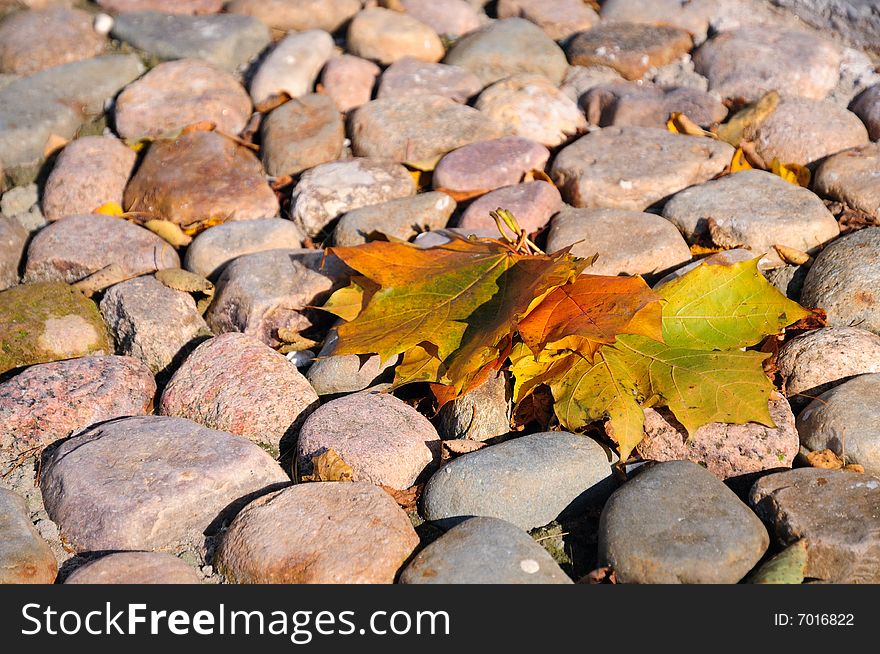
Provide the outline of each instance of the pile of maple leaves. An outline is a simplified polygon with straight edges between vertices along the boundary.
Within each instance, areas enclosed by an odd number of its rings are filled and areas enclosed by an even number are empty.
[[[334,293],[322,308],[342,318],[334,354],[377,354],[384,362],[400,354],[393,386],[427,381],[441,406],[475,388],[507,364],[514,377],[514,402],[521,403],[544,384],[552,391],[554,413],[563,427],[575,432],[600,419],[610,418],[610,433],[617,443],[621,460],[625,460],[644,435],[644,406],[667,406],[689,433],[710,422],[773,424],[767,405],[773,387],[762,366],[767,354],[746,349],[810,314],[767,282],[757,269],[757,259],[731,265],[702,265],[653,291],[641,277],[616,277],[581,274],[592,261],[573,257],[567,249],[546,255],[532,244],[507,211],[493,213],[502,235],[499,239],[453,237],[449,243],[425,249],[403,241],[376,241],[353,247],[337,247],[330,250],[358,273],[349,286]]]

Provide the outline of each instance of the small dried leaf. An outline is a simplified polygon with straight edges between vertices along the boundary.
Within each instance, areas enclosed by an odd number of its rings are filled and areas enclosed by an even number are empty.
[[[765,170],[769,169],[763,158],[758,154],[755,145],[752,141],[747,141],[745,140],[740,142],[739,147],[742,151],[744,157],[748,164],[753,168]]]
[[[166,286],[173,289],[190,293],[201,293],[207,295],[214,295],[214,284],[205,278],[192,272],[177,268],[170,268],[157,271],[155,277]]]
[[[268,113],[286,103],[292,99],[290,95],[284,91],[279,94],[270,96],[269,98],[260,102],[255,105],[255,112],[260,113]]]
[[[754,129],[774,111],[779,103],[780,97],[777,91],[770,91],[756,102],[747,106],[736,113],[728,122],[721,125],[717,128],[717,137],[729,143],[735,147],[739,146],[741,141],[745,138],[746,132]]]
[[[462,202],[484,195],[490,191],[486,190],[457,191],[439,187],[436,191],[441,192],[449,196],[457,202]]]
[[[730,173],[735,173],[744,170],[749,170],[754,167],[749,163],[744,154],[742,147],[738,147],[735,152],[731,161],[730,168]]]
[[[380,487],[392,497],[405,512],[411,512],[415,511],[423,489],[423,484],[419,484],[404,490],[400,490],[392,488],[388,486],[380,485]]]
[[[703,129],[683,113],[679,112],[672,112],[666,124],[669,132],[686,135],[707,137],[717,139],[717,135]]]
[[[451,439],[442,442],[443,449],[447,451],[452,455],[460,455],[470,453],[481,449],[485,447],[487,443],[466,439]]]
[[[334,481],[353,481],[353,469],[339,455],[334,449],[329,449],[311,459],[313,473],[302,477],[303,481],[325,482]]]
[[[587,574],[585,577],[578,581],[579,584],[616,584],[618,583],[615,571],[610,566],[605,566],[596,569]]]
[[[805,188],[809,187],[811,176],[810,170],[806,167],[795,163],[781,163],[778,159],[774,158],[770,165],[770,171],[785,180],[791,183]]]
[[[815,468],[836,470],[844,467],[844,462],[838,457],[836,453],[829,449],[810,452],[806,455],[806,459],[810,466]]]
[[[181,130],[180,135],[184,135],[196,132],[208,132],[215,131],[217,126],[215,122],[206,120],[190,124],[186,126]]]
[[[79,290],[88,297],[109,287],[132,278],[136,276],[125,270],[118,263],[112,263],[71,285]]]
[[[170,244],[175,247],[184,247],[188,245],[192,242],[192,238],[188,235],[177,225],[169,221],[152,219],[145,222],[143,226],[159,236]]]
[[[782,245],[778,244],[773,246],[777,253],[784,262],[791,265],[802,265],[812,261],[812,257],[808,254],[797,249]]]
[[[101,205],[92,211],[92,213],[117,217],[123,217],[125,212],[121,206],[116,202],[108,202]]]

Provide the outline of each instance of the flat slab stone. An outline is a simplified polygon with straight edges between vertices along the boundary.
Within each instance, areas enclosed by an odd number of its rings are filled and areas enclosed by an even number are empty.
[[[880,515],[877,508],[880,503],[880,479],[847,471],[812,468],[802,468],[766,476],[758,480],[751,489],[749,501],[768,526],[780,545],[787,546],[801,539],[806,541],[808,558],[804,576],[832,583],[878,583],[880,579]]]
[[[64,584],[201,584],[201,576],[196,570],[179,558],[170,554],[155,552],[115,552],[90,562],[78,568],[65,580]]]
[[[270,455],[246,439],[210,429],[181,418],[148,416],[121,419],[104,424],[66,441],[52,453],[44,465],[40,485],[49,515],[59,526],[66,541],[78,552],[105,550],[137,550],[178,551],[187,546],[201,547],[207,533],[221,515],[227,518],[231,508],[240,507],[254,497],[290,481]]]
[[[458,226],[467,230],[495,229],[497,234],[497,228],[489,213],[499,208],[507,209],[515,216],[520,227],[528,233],[536,232],[547,224],[552,216],[560,210],[563,204],[559,192],[553,185],[543,181],[533,181],[500,188],[480,197],[469,205],[459,220]]]
[[[689,186],[707,181],[722,171],[729,163],[734,150],[729,144],[700,137],[685,136],[654,128],[630,127],[609,127],[582,137],[562,150],[557,156],[551,168],[551,175],[568,203],[576,207],[601,207],[642,210]]]
[[[98,355],[111,353],[112,347],[108,339],[106,328],[95,304],[75,289],[63,283],[20,284],[0,293],[0,373],[19,367],[93,354]]]
[[[616,484],[610,471],[613,462],[599,444],[591,439],[564,432],[545,432],[520,437],[461,456],[447,463],[428,480],[423,495],[423,514],[426,519],[448,526],[455,524],[470,516],[485,516],[503,519],[527,530],[547,524],[563,514],[575,514],[591,502],[603,500]]]
[[[321,30],[308,31],[289,34],[278,43],[261,62],[250,83],[250,93],[254,102],[258,104],[285,93],[293,98],[312,92],[317,77],[324,65],[334,53],[333,40],[329,33]]]
[[[839,234],[838,223],[820,198],[810,191],[788,182],[770,172],[755,170],[746,170],[682,190],[667,201],[663,209],[663,216],[677,227],[689,243],[710,239],[721,247],[750,249],[756,256],[772,252],[774,245],[782,245],[802,251],[813,251]]]
[[[213,227],[200,233],[187,248],[183,266],[188,270],[208,278],[216,279],[226,264],[240,256],[257,252],[275,249],[299,249],[304,235],[291,221],[277,218],[228,222]]]
[[[69,216],[46,227],[33,237],[28,248],[24,277],[26,282],[57,281],[72,283],[80,280],[110,265],[117,266],[121,272],[133,276],[151,272],[159,269],[179,267],[180,261],[176,252],[168,243],[152,232],[120,218],[99,214],[85,214],[74,216]]]
[[[775,158],[784,163],[790,162],[806,165],[846,149],[868,144],[868,134],[864,125],[856,115],[830,101],[802,98],[784,98],[773,113],[758,124],[754,130],[747,130],[746,137],[754,141],[756,152],[768,163]]]
[[[880,168],[880,145],[872,143],[843,151],[829,157],[820,164],[814,175],[813,186],[817,193],[844,203],[851,207],[880,218],[880,178],[877,173]]]
[[[315,236],[336,218],[354,209],[414,195],[416,190],[413,178],[405,167],[397,163],[383,159],[354,158],[349,160],[328,163],[317,166],[302,175],[293,190],[291,200],[291,220],[310,236]]]
[[[467,103],[470,98],[479,94],[483,87],[481,80],[471,72],[458,66],[427,62],[411,57],[404,57],[391,64],[381,76],[376,94],[378,99],[414,95],[436,95],[446,97],[460,103]]]
[[[517,136],[509,136],[497,139],[479,142],[463,146],[449,153],[442,158],[435,169],[432,178],[433,188],[466,194],[487,192],[501,187],[519,183],[525,174],[533,170],[543,170],[550,156],[549,150],[539,143]]]
[[[804,405],[827,390],[853,376],[869,373],[880,373],[880,336],[858,327],[825,327],[800,335],[785,343],[778,353],[777,365],[783,381],[783,391],[793,404]]]
[[[181,226],[189,226],[211,220],[230,221],[275,217],[279,212],[279,201],[264,177],[261,163],[250,150],[215,132],[197,131],[182,135],[172,140],[159,140],[152,143],[125,192],[124,205],[127,211],[141,212],[159,219],[169,220]]]
[[[444,63],[459,66],[472,72],[486,85],[518,73],[534,73],[542,75],[557,84],[563,80],[568,64],[565,54],[559,46],[536,25],[525,19],[516,17],[497,20],[486,26],[459,39],[446,55]]]
[[[636,449],[643,459],[659,461],[688,460],[697,463],[721,479],[777,468],[791,468],[799,448],[798,432],[795,427],[795,419],[786,399],[770,401],[770,414],[777,426],[773,428],[753,423],[739,425],[723,423],[708,423],[690,435],[668,410],[645,409],[645,436]]]
[[[853,325],[880,334],[880,262],[876,254],[880,249],[880,228],[872,227],[846,235],[829,245],[818,255],[805,280],[802,295],[802,303],[806,306],[825,308],[829,327],[845,327]]]
[[[603,510],[599,527],[599,565],[610,565],[622,583],[738,583],[763,556],[769,545],[768,533],[756,515],[723,483],[702,467],[689,461],[669,461],[654,465],[627,482],[610,497]]]
[[[51,550],[32,525],[24,498],[11,491],[0,488],[0,584],[52,584],[57,576],[58,564]]]
[[[303,474],[312,474],[312,459],[332,448],[353,470],[353,479],[404,490],[412,486],[426,467],[439,458],[440,440],[435,428],[424,416],[401,400],[389,394],[357,393],[327,402],[308,417],[300,430],[297,446],[297,470]]]
[[[155,374],[167,375],[199,341],[211,333],[197,309],[195,301],[190,294],[167,287],[153,276],[142,276],[112,286],[105,293],[100,303],[101,312],[115,340],[118,352],[140,359]]]
[[[593,65],[604,65],[616,70],[627,79],[633,80],[642,77],[650,68],[662,66],[673,61],[692,48],[692,38],[686,30],[666,25],[649,25],[638,23],[603,23],[603,24],[575,35],[566,45],[566,53],[571,64],[584,66]]]
[[[408,14],[380,7],[366,8],[354,16],[348,27],[346,45],[348,51],[355,55],[387,65],[405,57],[410,57],[429,62],[436,62],[443,58],[445,49],[437,33],[429,26]]]
[[[370,484],[354,482],[317,482],[297,485],[258,499],[246,507],[235,519],[225,534],[215,558],[218,570],[234,583],[392,583],[399,569],[418,544],[419,540],[406,514],[386,492]]]
[[[445,227],[456,207],[455,201],[445,193],[435,192],[425,192],[417,195],[359,208],[345,214],[339,221],[334,231],[334,243],[339,246],[353,246],[372,240],[369,235],[379,233],[408,241],[420,233]]]
[[[86,356],[68,360],[31,366],[12,378],[0,384],[0,450],[10,450],[16,455],[34,448],[44,447],[94,423],[120,417],[146,414],[151,411],[157,384],[148,368],[138,360],[127,356]]]
[[[352,150],[356,156],[379,158],[414,164],[421,168],[432,169],[443,155],[457,148],[471,143],[500,137],[504,135],[503,127],[481,112],[444,97],[426,95],[378,99],[363,105],[354,111],[351,119],[349,135],[352,141]],[[413,116],[420,116],[418,121],[413,120]]]
[[[278,455],[285,438],[294,436],[310,410],[317,406],[318,395],[292,362],[263,343],[245,334],[227,333],[210,339],[198,346],[183,362],[164,389],[159,407],[160,414],[187,418],[211,428],[243,436]]]
[[[123,13],[115,18],[112,36],[162,60],[193,58],[203,59],[233,72],[257,56],[270,42],[269,30],[263,23],[252,17],[226,14],[193,16],[168,14],[151,11]]]
[[[571,254],[586,258],[598,253],[598,259],[584,272],[596,275],[640,275],[657,273],[689,261],[691,257],[690,249],[674,225],[664,218],[651,214],[623,209],[579,209],[567,207],[554,216],[547,239],[547,252],[554,252],[568,246],[572,246]]]
[[[226,4],[225,10],[230,13],[254,16],[273,29],[282,32],[290,32],[318,29],[333,33],[338,29],[361,9],[362,4],[361,0],[234,0]]]
[[[546,550],[537,543],[523,530],[505,521],[488,517],[473,517],[454,527],[418,553],[401,574],[399,583],[408,584],[565,584],[572,583]]]
[[[158,64],[145,75],[125,88],[116,99],[114,113],[116,130],[123,138],[133,140],[170,134],[189,125],[205,121],[213,122],[218,130],[235,136],[243,130],[252,112],[250,97],[235,77],[225,70],[204,60],[187,58]]]
[[[709,88],[724,97],[743,97],[749,101],[755,101],[771,90],[777,90],[781,95],[820,99],[825,98],[839,81],[840,49],[824,39],[800,30],[774,29],[763,26],[748,26],[718,34],[701,46],[693,56],[696,71],[709,79]]]
[[[862,465],[866,474],[880,477],[880,392],[880,374],[861,374],[823,393],[800,413],[797,420],[797,426],[803,453],[830,449],[847,463]]]
[[[342,152],[345,135],[343,120],[333,99],[320,94],[306,94],[275,109],[262,121],[262,158],[267,174],[275,176],[298,174],[317,165],[337,159]]]
[[[477,97],[475,107],[497,124],[506,126],[508,131],[550,147],[558,146],[577,134],[586,131],[587,123],[583,113],[573,101],[550,81],[540,75],[528,74],[518,74],[492,84]]]

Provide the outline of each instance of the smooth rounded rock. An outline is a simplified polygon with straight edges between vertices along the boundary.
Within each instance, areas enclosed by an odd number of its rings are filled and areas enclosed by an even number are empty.
[[[880,84],[874,84],[857,95],[849,105],[849,109],[861,119],[865,125],[872,141],[876,141],[880,136]]]
[[[342,152],[345,133],[343,122],[335,103],[331,98],[316,94],[308,94],[286,103],[272,111],[262,122],[262,159],[267,173],[272,176],[295,175],[320,164],[337,159]]]
[[[114,112],[116,131],[125,139],[137,140],[147,137],[157,137],[175,132],[189,125],[205,121],[214,123],[217,129],[235,136],[243,130],[252,112],[250,97],[236,78],[220,67],[200,59],[183,59],[158,64],[145,75],[125,88],[116,100]]]
[[[401,574],[399,583],[408,584],[565,584],[572,583],[546,550],[534,541],[526,532],[504,520],[488,517],[473,517],[454,527],[418,553]]]
[[[483,89],[483,84],[477,76],[461,67],[445,64],[425,62],[411,57],[405,57],[394,62],[382,73],[377,91],[376,98],[402,97],[412,95],[434,95],[446,97],[460,103],[465,103]]]
[[[663,216],[677,227],[690,244],[707,238],[721,247],[750,249],[758,256],[773,251],[773,245],[782,245],[802,251],[813,251],[839,234],[838,224],[821,199],[811,192],[766,171],[746,170],[682,190],[667,201],[663,209]]]
[[[440,412],[439,431],[443,439],[467,439],[477,441],[484,441],[507,434],[512,430],[510,418],[512,410],[511,393],[506,376],[501,373],[488,378],[484,383],[460,397],[445,404]]]
[[[54,582],[58,571],[58,565],[55,556],[31,523],[26,502],[22,497],[11,491],[0,487],[0,584],[50,584]]]
[[[847,471],[812,468],[802,468],[761,477],[751,488],[749,502],[765,522],[779,545],[785,547],[801,539],[806,540],[807,562],[803,576],[831,583],[880,583],[880,515],[877,510],[880,499],[880,480],[871,476]]]
[[[423,61],[436,62],[443,58],[445,51],[443,44],[436,32],[430,27],[408,14],[378,7],[363,10],[354,17],[348,27],[346,46],[352,54],[386,65],[390,64],[404,57],[413,57]]]
[[[69,216],[46,227],[32,239],[28,248],[24,277],[26,282],[57,281],[73,283],[111,265],[117,266],[122,273],[135,276],[161,269],[179,267],[180,261],[176,252],[168,243],[148,230],[120,218],[98,214]]]
[[[59,7],[16,12],[4,18],[0,25],[0,72],[21,75],[29,75],[51,67],[90,58],[99,54],[104,50],[107,40],[93,29],[91,16],[82,10]]]
[[[497,228],[489,213],[500,208],[509,210],[515,217],[520,227],[528,233],[536,232],[547,224],[551,217],[562,208],[562,200],[558,190],[552,184],[542,181],[534,181],[500,188],[482,196],[469,205],[459,220],[458,226],[464,229],[475,230]]]
[[[414,195],[416,190],[413,179],[405,167],[397,163],[381,159],[357,158],[319,165],[304,173],[293,190],[291,200],[291,220],[310,236],[316,236],[332,221],[343,214],[358,208]]]
[[[515,438],[453,459],[437,471],[427,482],[423,496],[423,514],[426,519],[445,525],[455,524],[470,516],[484,516],[500,518],[527,530],[544,525],[563,515],[575,515],[591,502],[604,500],[616,484],[611,473],[612,459],[595,440],[565,432],[544,432]]]
[[[213,219],[222,221],[270,218],[279,214],[279,201],[264,178],[261,164],[251,151],[232,140],[215,132],[197,131],[182,135],[175,139],[155,141],[151,144],[138,169],[126,189],[124,197],[126,210],[139,212],[186,227]]]
[[[381,69],[374,62],[347,54],[330,57],[323,69],[320,80],[320,92],[332,98],[340,112],[348,112],[372,100],[373,90],[377,80],[382,73]]]
[[[378,355],[363,356],[359,355],[333,355],[338,339],[335,329],[331,329],[327,336],[321,349],[306,373],[306,378],[320,396],[354,392],[366,389],[393,378],[393,369],[399,359],[399,354],[382,363]]]
[[[880,144],[872,143],[843,151],[828,157],[819,166],[814,175],[813,188],[821,195],[844,203],[849,207],[859,210],[875,217],[880,218],[880,160]]]
[[[154,552],[115,552],[89,562],[78,568],[68,576],[64,584],[201,584],[201,577],[197,571],[179,558],[170,554]]]
[[[0,292],[19,283],[19,271],[28,239],[28,233],[19,222],[0,214]]]
[[[260,64],[250,83],[250,93],[254,103],[258,104],[285,93],[294,98],[310,93],[322,68],[334,53],[333,38],[326,32],[319,29],[289,34],[276,45]]]
[[[377,233],[408,241],[420,233],[445,227],[456,207],[455,201],[445,193],[435,192],[426,192],[411,197],[401,198],[352,210],[341,217],[334,231],[334,244],[341,246],[354,246],[371,240],[370,235]]]
[[[215,558],[218,570],[234,583],[392,583],[399,569],[418,544],[419,540],[407,516],[386,492],[370,484],[353,482],[321,482],[297,485],[254,501],[237,516],[225,534]]]
[[[496,10],[499,18],[520,16],[538,25],[554,40],[561,41],[579,32],[587,30],[594,26],[599,21],[599,17],[589,5],[579,0],[557,0],[550,2],[543,0],[499,0]]]
[[[797,427],[803,451],[808,452],[830,449],[847,463],[862,465],[866,474],[880,477],[880,374],[863,374],[855,377],[823,393],[800,413],[797,420]]]
[[[464,194],[477,194],[519,183],[525,174],[533,170],[543,170],[550,156],[549,150],[540,144],[525,138],[513,136],[469,144],[450,152],[441,159],[434,171],[432,181],[434,188]]]
[[[136,153],[116,138],[108,136],[87,136],[75,140],[66,146],[59,155],[45,185],[41,203],[43,214],[47,220],[52,221],[74,215],[89,214],[105,204],[112,202],[122,205],[124,191],[137,159]]]
[[[223,0],[176,0],[170,3],[166,0],[96,0],[97,4],[106,10],[121,13],[132,11],[161,11],[165,13],[186,14],[207,14],[219,12],[222,8]]]
[[[829,326],[838,327],[854,326],[880,334],[880,258],[876,255],[880,248],[880,227],[870,227],[842,237],[828,246],[818,255],[805,280],[801,299],[804,306],[824,308],[827,314]]]
[[[353,469],[353,479],[404,490],[413,485],[424,469],[439,457],[440,440],[435,429],[427,419],[404,402],[389,394],[357,393],[325,403],[307,418],[300,431],[297,447],[297,465],[300,473],[308,474],[312,472],[312,459],[331,448]]]
[[[398,0],[399,4],[407,14],[429,26],[437,33],[451,39],[471,32],[481,27],[483,21],[478,7],[466,0]]]
[[[215,530],[221,520],[252,498],[289,482],[288,478],[270,455],[246,439],[210,429],[181,418],[149,416],[121,419],[103,424],[66,441],[44,463],[40,484],[48,513],[59,526],[65,539],[76,552],[107,550],[134,550],[177,551],[188,546],[202,547],[206,533]]]
[[[624,126],[664,127],[673,112],[682,113],[698,125],[706,127],[722,121],[727,116],[727,108],[712,94],[692,88],[682,87],[667,88],[633,82],[611,82],[597,85],[588,90],[580,102],[590,123],[603,127],[612,125]]]
[[[534,73],[542,75],[554,83],[561,83],[567,68],[567,60],[561,48],[536,25],[524,19],[515,17],[498,20],[458,40],[445,56],[444,63],[459,66],[472,72],[486,85],[518,73]]]
[[[599,564],[613,567],[619,581],[627,583],[738,583],[763,556],[769,545],[769,536],[763,524],[737,496],[707,470],[690,461],[670,461],[657,464],[635,476],[614,493],[604,507],[599,526]]]
[[[216,279],[227,263],[242,255],[274,249],[295,249],[301,247],[303,234],[291,221],[277,218],[229,222],[211,228],[199,234],[187,248],[183,266],[188,270],[207,278]]]
[[[640,275],[657,273],[689,261],[691,257],[690,250],[681,235],[670,222],[653,214],[621,209],[579,209],[566,207],[554,217],[547,239],[547,250],[553,252],[572,245],[571,253],[576,256],[587,258],[597,253],[600,257],[584,272],[597,275]]]
[[[705,138],[679,135],[661,129],[637,127],[609,127],[582,137],[566,147],[558,154],[551,168],[551,175],[568,203],[576,207],[601,207],[642,210],[689,186],[707,181],[717,175],[729,164],[734,152],[729,144]]]
[[[318,402],[318,396],[293,363],[263,343],[245,334],[227,333],[210,339],[197,347],[176,371],[163,392],[159,408],[160,414],[187,418],[211,428],[243,436],[277,454],[283,447],[285,437],[292,438],[309,412]]]
[[[226,4],[226,11],[255,17],[273,29],[282,32],[297,32],[317,29],[332,33],[338,29],[361,9],[362,0],[234,0]]]
[[[18,453],[46,446],[92,424],[120,417],[142,415],[151,412],[157,385],[149,369],[139,360],[125,356],[86,356],[79,358],[31,366],[12,378],[0,384],[0,449]]]

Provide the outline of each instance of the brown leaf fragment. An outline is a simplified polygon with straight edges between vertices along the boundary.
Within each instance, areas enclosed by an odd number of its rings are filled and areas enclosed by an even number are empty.
[[[579,584],[617,584],[618,582],[615,571],[609,566],[605,566],[593,570],[577,582]]]
[[[88,297],[109,287],[138,276],[138,274],[133,274],[129,271],[125,271],[122,266],[116,263],[112,263],[72,284],[73,287],[79,290]]]
[[[418,484],[404,490],[400,490],[392,488],[388,486],[381,485],[380,487],[392,497],[405,512],[412,512],[416,510],[424,485]]]
[[[844,467],[844,463],[831,449],[826,449],[810,452],[806,455],[806,459],[810,466],[815,468],[836,470]]]
[[[353,468],[343,460],[336,451],[331,448],[311,458],[311,463],[314,472],[310,475],[303,475],[301,480],[316,482],[343,481],[353,481]]]

